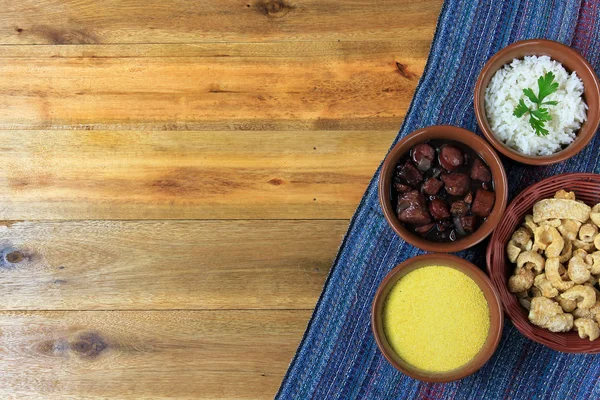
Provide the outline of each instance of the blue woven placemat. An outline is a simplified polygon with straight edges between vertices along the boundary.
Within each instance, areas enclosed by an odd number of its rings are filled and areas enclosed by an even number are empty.
[[[375,292],[383,277],[398,263],[421,252],[403,241],[387,226],[378,203],[377,192],[378,171],[370,184],[353,218],[306,332],[277,396],[281,399],[395,399],[418,398],[430,399],[455,398],[497,399],[501,398],[538,399],[600,399],[600,355],[579,355],[559,353],[526,339],[508,322],[498,349],[492,359],[477,373],[460,381],[444,384],[423,383],[399,373],[382,357],[375,344],[370,325],[370,307]],[[473,90],[479,72],[487,60],[497,51],[515,41],[532,38],[545,38],[559,41],[576,49],[600,72],[600,41],[598,27],[600,23],[600,4],[596,1],[538,1],[534,0],[496,1],[447,0],[442,9],[428,62],[403,125],[396,140],[416,129],[434,124],[451,124],[478,132],[473,109]],[[528,186],[546,177],[560,173],[577,171],[600,172],[600,135],[596,135],[593,141],[580,154],[564,163],[549,167],[525,167],[503,159],[507,172],[511,198]],[[485,243],[458,254],[484,269]]]

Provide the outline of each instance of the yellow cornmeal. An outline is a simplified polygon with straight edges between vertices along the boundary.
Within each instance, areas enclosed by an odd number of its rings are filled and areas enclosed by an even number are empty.
[[[453,268],[441,266],[430,266],[416,269],[400,279],[390,291],[384,308],[383,317],[384,330],[389,343],[397,354],[405,361],[415,367],[424,370],[438,372],[453,370],[465,364],[477,354],[486,340],[490,325],[490,317],[487,302],[481,290],[473,280],[463,273]]]

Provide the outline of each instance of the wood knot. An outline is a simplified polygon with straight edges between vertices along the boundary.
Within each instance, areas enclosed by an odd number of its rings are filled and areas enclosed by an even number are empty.
[[[65,28],[56,28],[44,25],[34,26],[30,29],[31,34],[41,37],[51,44],[61,45],[66,44],[95,44],[99,43],[98,37],[93,33],[84,29],[72,28],[73,29]]]
[[[283,179],[279,178],[274,178],[268,181],[268,183],[272,185],[277,186],[284,184],[286,182]]]
[[[8,247],[0,251],[0,268],[4,267],[5,268],[9,268],[13,267],[17,264],[22,262],[30,257],[22,251],[16,249],[12,247]]]
[[[70,349],[74,352],[78,354],[83,357],[91,358],[95,358],[103,351],[108,347],[107,343],[96,333],[92,332],[88,332],[80,335],[74,342],[70,343]]]
[[[67,340],[62,338],[55,340],[46,340],[42,342],[37,346],[37,350],[42,354],[48,356],[62,356],[66,355],[67,351],[68,351],[69,347]]]
[[[24,256],[22,252],[18,251],[11,251],[11,252],[5,255],[6,262],[7,261],[11,263],[17,263],[21,262],[24,258]]]
[[[408,79],[414,79],[417,75],[412,72],[408,69],[407,65],[399,62],[396,62],[397,71],[404,77]]]
[[[284,0],[260,0],[256,5],[259,12],[269,17],[280,18],[288,14],[288,13],[295,8]]]

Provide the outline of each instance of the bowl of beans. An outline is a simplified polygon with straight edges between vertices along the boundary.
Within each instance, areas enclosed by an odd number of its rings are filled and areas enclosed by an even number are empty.
[[[495,351],[500,340],[503,326],[503,311],[498,293],[484,272],[470,262],[449,254],[435,253],[414,257],[397,266],[385,277],[376,293],[372,306],[372,330],[380,351],[393,366],[404,374],[423,381],[434,382],[447,382],[463,378],[477,371],[488,361]]]
[[[393,147],[383,164],[379,180],[379,199],[385,218],[394,231],[410,244],[427,251],[438,252],[455,252],[471,247],[486,238],[500,221],[507,204],[507,177],[500,158],[488,143],[470,131],[452,126],[431,126],[410,133]]]

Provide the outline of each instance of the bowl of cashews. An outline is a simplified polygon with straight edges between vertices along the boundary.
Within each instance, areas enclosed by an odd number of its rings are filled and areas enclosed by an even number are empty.
[[[503,218],[491,237],[486,256],[489,275],[500,296],[505,311],[517,329],[528,338],[558,351],[574,353],[600,353],[600,175],[588,173],[571,173],[554,176],[532,185],[517,196],[507,208]]]

